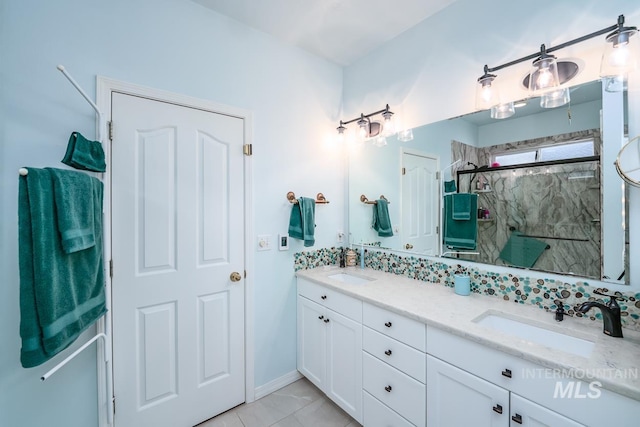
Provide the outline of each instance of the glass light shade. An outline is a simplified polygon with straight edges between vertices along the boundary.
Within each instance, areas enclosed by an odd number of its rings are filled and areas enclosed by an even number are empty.
[[[381,135],[377,137],[376,137],[373,142],[373,145],[377,147],[382,147],[387,145],[387,142],[386,137],[385,137]]]
[[[542,94],[540,101],[540,106],[543,108],[553,108],[565,105],[570,101],[570,92],[569,88],[561,88]]]
[[[560,86],[558,74],[557,62],[555,57],[542,54],[542,56],[534,61],[529,80],[529,88],[530,94],[536,96],[547,91],[553,90]]]
[[[607,92],[622,92],[627,90],[627,77],[624,75],[620,76],[604,77],[603,80],[604,87]]]
[[[369,129],[368,122],[365,120],[360,120],[356,123],[358,123],[358,127],[356,133],[357,139],[361,141],[365,140],[369,135]]]
[[[603,53],[600,71],[600,77],[613,77],[615,76],[626,77],[628,73],[633,71],[638,67],[639,57],[640,56],[639,49],[640,41],[638,36],[634,37],[638,31],[634,28],[628,28],[624,27],[620,30],[617,30],[606,37],[607,42]]]
[[[413,140],[413,134],[412,129],[405,129],[398,132],[397,135],[398,140],[402,142],[407,142]]]
[[[389,136],[395,133],[395,125],[394,114],[390,112],[386,113],[382,113],[384,119],[382,124],[383,128],[382,127],[384,136]]]
[[[501,104],[491,107],[491,111],[490,114],[491,118],[496,119],[504,119],[512,116],[515,114],[515,110],[514,103],[510,101],[510,103]]]
[[[500,98],[499,91],[495,84],[494,85],[495,76],[490,74],[486,74],[478,79],[478,83],[476,95],[476,108],[480,110],[486,110],[500,103]]]

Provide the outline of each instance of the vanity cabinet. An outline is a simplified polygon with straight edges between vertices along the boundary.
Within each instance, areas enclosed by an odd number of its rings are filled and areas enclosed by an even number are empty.
[[[443,427],[454,427],[466,425],[472,425],[477,427],[538,426],[563,427],[580,427],[580,424],[561,415],[545,408],[454,366],[428,355],[427,366],[427,424]]]
[[[298,370],[355,420],[362,423],[362,302],[299,278],[298,283],[298,345],[297,360]]]
[[[449,333],[434,327],[427,327],[427,352],[429,356],[427,363],[427,415],[429,423],[436,415],[440,404],[452,406],[456,404],[474,419],[482,420],[486,412],[495,412],[494,407],[499,404],[502,408],[506,424],[483,424],[479,422],[473,425],[509,425],[515,427],[520,425],[577,426],[603,426],[607,425],[626,426],[637,426],[640,402],[599,387],[592,389],[589,383],[571,378],[561,371],[555,371]],[[466,394],[478,397],[478,403],[482,401],[481,395],[491,396],[483,404],[467,406],[457,395],[462,395],[464,388]],[[494,395],[491,387],[477,386],[484,382],[507,393],[507,398]],[[450,425],[445,418],[435,418],[432,425]]]
[[[363,308],[363,365],[364,425],[368,427],[385,426],[426,426],[425,408],[426,396],[426,352],[426,329],[424,324],[370,304],[364,303]]]

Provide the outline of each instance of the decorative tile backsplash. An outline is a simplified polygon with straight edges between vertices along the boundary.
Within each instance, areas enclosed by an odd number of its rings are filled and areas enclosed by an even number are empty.
[[[594,320],[602,318],[600,311],[594,308],[584,315],[575,312],[574,307],[586,301],[590,301],[608,299],[592,292],[598,288],[609,294],[607,289],[590,286],[587,281],[578,281],[574,284],[552,279],[539,279],[531,278],[523,274],[506,273],[496,273],[473,267],[462,266],[454,263],[435,262],[424,258],[365,250],[365,267],[404,276],[413,279],[450,287],[454,286],[453,274],[469,274],[471,278],[471,291],[475,293],[498,298],[511,302],[534,305],[546,310],[555,310],[560,301],[569,315]],[[319,250],[299,252],[294,255],[294,267],[296,271],[330,265],[338,265],[342,248],[324,248]],[[640,331],[640,293],[628,292],[614,292],[624,299],[618,301],[622,312],[622,321],[623,327]]]

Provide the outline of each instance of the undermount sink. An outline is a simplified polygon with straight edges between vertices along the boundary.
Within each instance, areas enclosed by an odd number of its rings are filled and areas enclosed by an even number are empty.
[[[553,331],[549,329],[511,318],[501,314],[491,313],[487,313],[473,321],[479,325],[496,330],[521,339],[580,356],[585,357],[589,357],[594,347],[594,342],[560,332]]]
[[[352,274],[340,272],[333,274],[327,276],[328,278],[342,282],[355,285],[359,285],[367,283],[371,281],[376,280],[374,279],[365,277]]]

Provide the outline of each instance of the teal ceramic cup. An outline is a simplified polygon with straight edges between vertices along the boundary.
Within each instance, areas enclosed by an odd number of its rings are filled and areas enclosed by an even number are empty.
[[[454,274],[454,289],[456,294],[466,296],[470,294],[470,276],[462,274]]]

